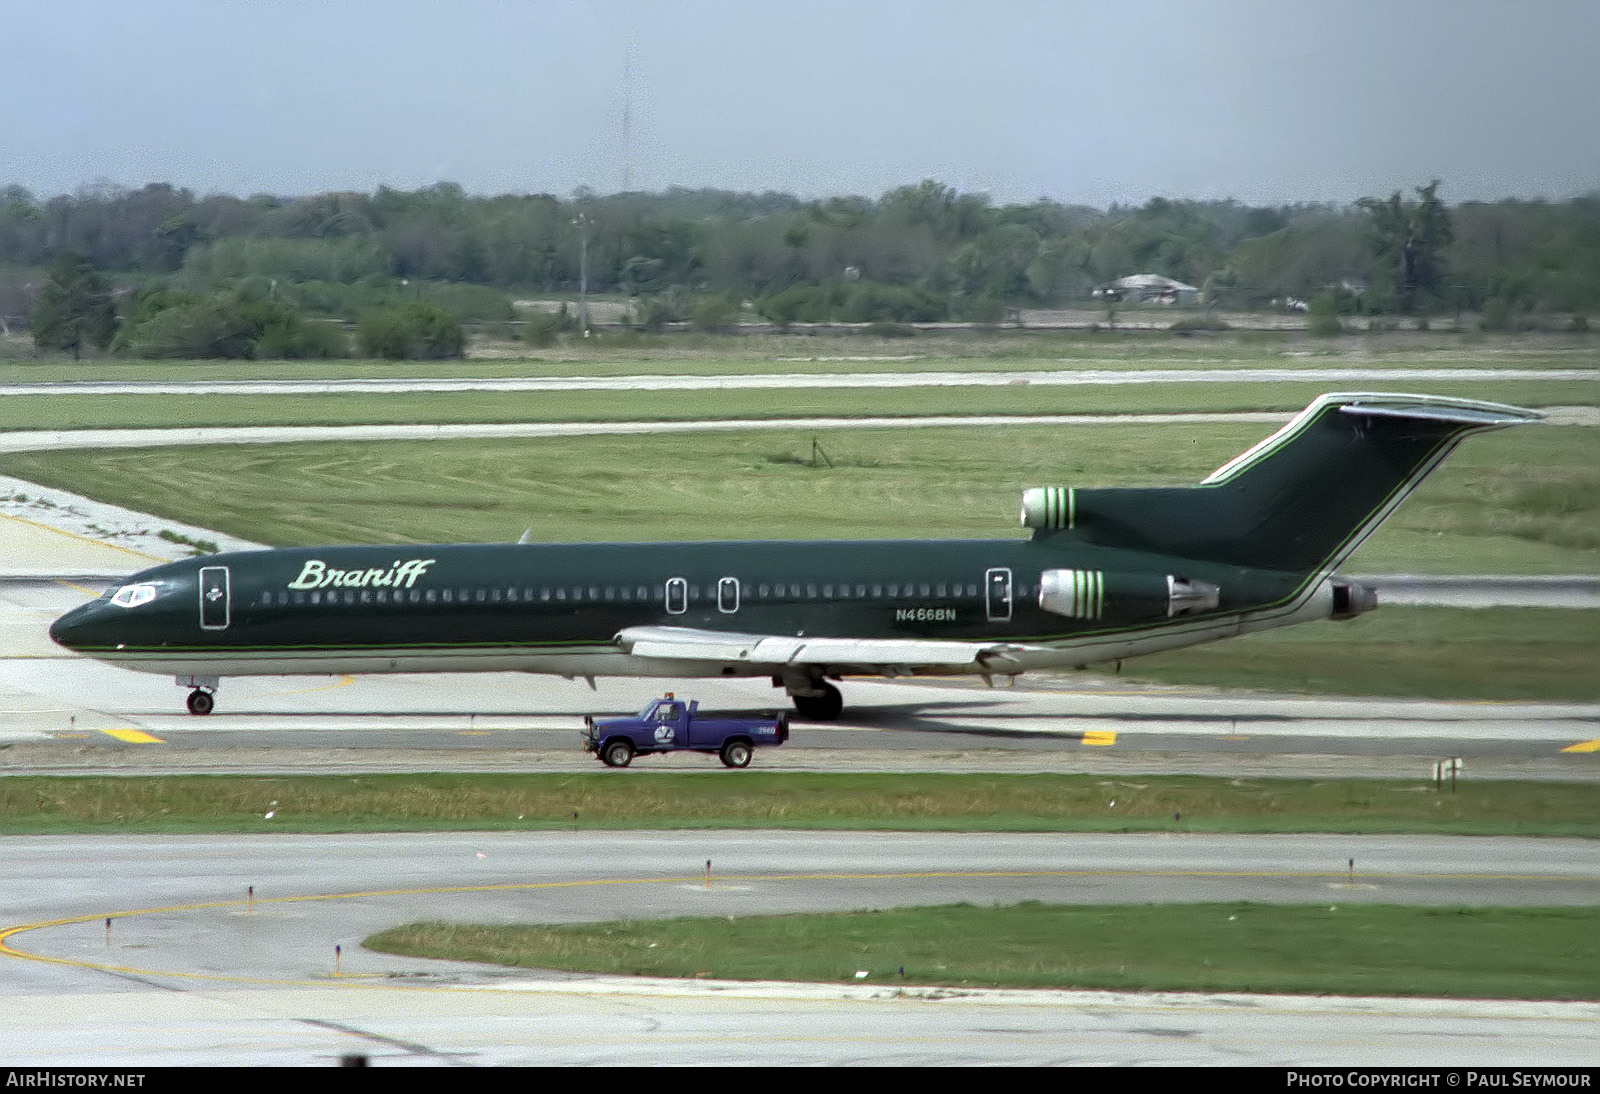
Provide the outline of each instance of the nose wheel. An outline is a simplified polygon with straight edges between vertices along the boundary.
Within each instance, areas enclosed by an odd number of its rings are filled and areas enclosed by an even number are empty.
[[[214,697],[212,692],[200,688],[196,688],[187,695],[186,706],[191,715],[206,715],[212,712],[214,705]]]

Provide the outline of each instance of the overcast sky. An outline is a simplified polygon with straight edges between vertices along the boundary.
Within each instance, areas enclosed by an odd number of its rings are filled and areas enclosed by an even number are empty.
[[[133,187],[160,180],[204,192],[297,194],[456,182],[475,194],[661,189],[669,185],[870,196],[928,177],[1005,202],[1044,197],[1099,206],[1162,197],[1235,198],[1248,204],[1351,200],[1442,179],[1445,199],[1564,198],[1600,188],[1600,0],[984,0],[237,0],[0,0],[0,185],[19,183],[43,198],[100,181]]]

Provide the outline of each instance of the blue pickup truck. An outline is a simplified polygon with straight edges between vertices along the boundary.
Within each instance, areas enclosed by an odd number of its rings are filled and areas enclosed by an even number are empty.
[[[584,747],[610,767],[626,767],[635,755],[685,750],[718,755],[725,766],[737,768],[748,767],[755,747],[782,744],[790,736],[787,714],[716,717],[698,714],[698,701],[677,700],[670,692],[663,698],[650,700],[635,717],[604,718],[585,716]]]

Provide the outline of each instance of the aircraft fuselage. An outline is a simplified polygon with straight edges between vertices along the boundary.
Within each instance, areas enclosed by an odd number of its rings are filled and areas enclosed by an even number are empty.
[[[324,548],[235,553],[168,564],[135,575],[124,588],[150,586],[156,595],[128,608],[103,598],[64,616],[51,630],[61,644],[132,669],[183,676],[410,671],[503,671],[680,676],[771,674],[772,665],[653,665],[618,650],[617,634],[638,626],[797,636],[1002,642],[1023,647],[1029,666],[1088,663],[1167,645],[1161,636],[1193,635],[1200,620],[1170,616],[1164,592],[1167,574],[1211,582],[1220,589],[1218,609],[1206,614],[1204,630],[1236,633],[1241,625],[1300,614],[1317,590],[1305,576],[1088,547],[1065,551],[1035,539],[987,541],[761,542],[529,545],[502,544]],[[1113,575],[1078,619],[1045,610],[1038,603],[1042,573],[1063,570]]]

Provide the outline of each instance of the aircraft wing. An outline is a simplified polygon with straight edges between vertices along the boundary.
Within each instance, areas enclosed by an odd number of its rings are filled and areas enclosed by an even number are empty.
[[[814,665],[892,667],[934,667],[987,666],[1005,672],[1008,651],[1018,648],[1006,643],[901,639],[814,637],[731,633],[672,627],[647,626],[623,629],[616,638],[625,651],[635,656],[679,660],[697,660],[760,665]]]

